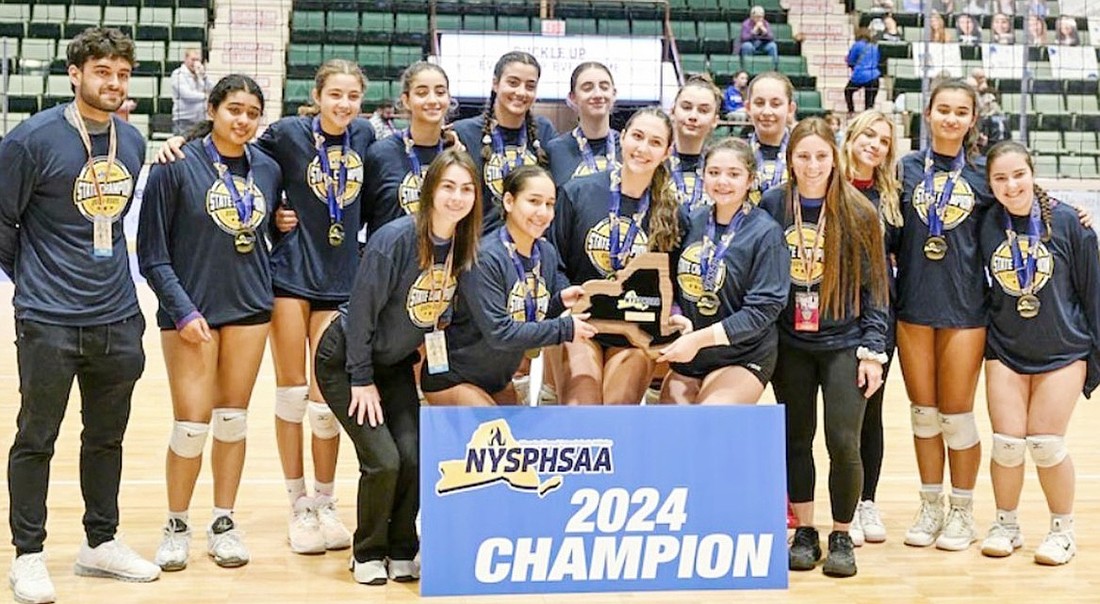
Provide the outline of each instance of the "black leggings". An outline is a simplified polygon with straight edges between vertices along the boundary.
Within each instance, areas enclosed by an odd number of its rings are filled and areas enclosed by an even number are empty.
[[[862,493],[861,499],[874,501],[880,476],[884,453],[883,425],[882,421],[883,403],[887,377],[892,363],[888,361],[883,367],[883,385],[867,401],[862,428],[860,450],[864,473]]]
[[[849,113],[854,113],[854,96],[857,89],[864,88],[865,104],[864,110],[874,109],[874,102],[879,90],[879,79],[875,79],[869,82],[861,84],[856,84],[850,80],[846,86],[844,92],[847,108]]]
[[[345,368],[346,350],[344,325],[342,317],[334,321],[325,332],[319,344],[316,359],[316,372],[319,386],[326,401],[353,442],[359,462],[359,477],[357,501],[357,524],[352,553],[358,562],[383,559],[412,560],[418,551],[419,544],[415,528],[415,517],[419,507],[419,402],[412,369],[416,354],[393,366],[374,366],[374,383],[380,393],[385,422],[373,429],[366,421],[361,425],[347,413],[350,401],[350,378]]]
[[[788,492],[792,503],[813,502],[816,475],[813,457],[813,442],[816,431],[817,413],[816,404],[818,389],[823,391],[826,444],[830,459],[829,487],[832,516],[835,522],[850,523],[860,498],[863,470],[860,454],[860,437],[866,400],[857,386],[858,361],[853,348],[819,352],[807,351],[787,345],[781,339],[776,370],[773,376],[773,387],[777,397],[785,407],[787,443],[787,476]]]

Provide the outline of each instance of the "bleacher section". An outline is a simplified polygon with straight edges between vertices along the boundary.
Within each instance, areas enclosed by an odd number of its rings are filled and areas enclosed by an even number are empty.
[[[1027,47],[1027,63],[1031,73],[1030,93],[1027,97],[1026,125],[1029,145],[1036,154],[1036,167],[1040,177],[1095,178],[1098,174],[1096,133],[1100,130],[1100,98],[1096,76],[1084,71],[1067,77],[1057,77],[1051,61],[1051,52],[1059,52],[1059,46],[1043,46]],[[922,50],[924,15],[896,13],[895,17],[902,31],[904,42],[879,44],[887,76],[887,90],[892,90],[891,99],[904,92],[910,132],[918,132],[921,109],[921,80],[917,72],[917,57]],[[1008,120],[1014,138],[1019,140],[1022,127],[1022,74],[1011,78],[990,78],[989,83],[998,94],[999,103]],[[959,46],[961,62],[955,76],[967,77],[973,69],[983,68],[983,46]],[[856,2],[860,25],[865,26],[882,13],[872,13],[868,0]],[[1049,36],[1060,17],[1058,1],[1048,0],[1048,15],[1044,18]],[[1027,17],[1022,10],[1012,17],[1015,40],[1023,41]],[[983,44],[988,42],[992,15],[975,15],[975,19],[981,29]],[[1087,18],[1075,17],[1082,45],[1089,46]],[[955,15],[945,15],[949,42],[953,40]]]
[[[0,2],[0,36],[7,39],[11,73],[8,85],[9,129],[27,115],[71,98],[72,94],[66,73],[66,49],[71,38],[87,27],[99,25],[117,26],[135,39],[137,64],[130,85],[130,94],[138,106],[129,119],[147,136],[152,135],[151,124],[159,131],[170,130],[172,105],[169,75],[181,64],[185,48],[202,47],[205,55],[211,0],[39,0],[39,2]]]

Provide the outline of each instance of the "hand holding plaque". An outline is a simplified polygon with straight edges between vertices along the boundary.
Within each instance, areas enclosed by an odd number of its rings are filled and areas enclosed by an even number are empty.
[[[670,324],[670,317],[674,293],[671,281],[668,256],[664,253],[648,252],[638,255],[616,274],[614,280],[606,279],[591,280],[584,283],[585,296],[571,309],[572,313],[590,313],[588,322],[597,327],[601,333],[624,335],[635,347],[645,350],[652,359],[659,355],[659,349],[674,339],[683,327]]]

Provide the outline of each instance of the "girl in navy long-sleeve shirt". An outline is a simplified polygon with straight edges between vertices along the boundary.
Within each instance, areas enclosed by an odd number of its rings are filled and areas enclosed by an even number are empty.
[[[154,167],[149,177],[140,218],[138,243],[139,265],[160,303],[157,316],[171,391],[175,421],[167,452],[168,521],[154,561],[167,571],[186,568],[191,535],[188,510],[208,432],[213,434],[214,518],[207,532],[209,553],[219,566],[230,567],[245,565],[250,559],[232,515],[244,459],[247,410],[263,353],[273,301],[268,246],[264,233],[273,201],[278,198],[280,177],[279,165],[247,142],[254,137],[263,109],[263,93],[257,84],[245,75],[229,75],[217,83],[210,94],[208,112],[212,119],[185,148],[189,152],[183,161]]]
[[[355,445],[360,467],[356,528],[353,549],[354,579],[363,584],[380,585],[389,580],[410,581],[419,578],[419,567],[415,560],[419,546],[414,522],[419,506],[419,403],[413,372],[421,343],[427,344],[430,365],[435,365],[430,340],[440,336],[449,316],[458,276],[473,266],[480,230],[480,191],[474,164],[467,153],[450,148],[437,156],[426,173],[418,213],[389,222],[372,236],[362,258],[346,312],[328,327],[318,347],[316,359],[318,381],[328,404]]]
[[[778,341],[776,322],[788,298],[790,255],[780,226],[764,211],[746,202],[755,176],[754,154],[746,142],[727,138],[709,148],[704,158],[702,185],[715,206],[698,208],[692,215],[676,271],[681,311],[692,323],[695,330],[663,350],[660,360],[673,362],[662,389],[661,401],[680,403],[756,403],[775,369]]]
[[[559,187],[573,178],[610,170],[618,161],[618,132],[612,129],[610,123],[616,97],[615,83],[609,69],[601,63],[590,61],[579,64],[571,73],[569,100],[578,113],[579,123],[575,128],[558,136],[549,142],[546,148],[549,161],[549,168],[555,183]]]
[[[550,173],[538,166],[525,166],[516,169],[505,178],[503,205],[505,225],[484,237],[474,269],[461,280],[454,318],[447,330],[449,371],[433,375],[426,367],[422,368],[421,383],[427,399],[433,405],[473,405],[514,404],[517,398],[510,382],[526,351],[537,354],[542,347],[583,340],[595,336],[595,328],[578,317],[558,315],[581,299],[584,290],[579,286],[572,286],[561,272],[555,247],[541,236],[554,217],[555,189]]]
[[[1052,199],[1034,181],[1034,167],[1027,149],[1015,141],[996,144],[987,155],[987,171],[991,188],[1000,206],[990,210],[983,219],[980,234],[981,259],[992,279],[985,356],[987,399],[994,434],[990,467],[997,510],[995,521],[982,544],[982,554],[994,557],[1008,556],[1024,542],[1016,515],[1024,477],[1025,451],[1031,451],[1051,516],[1050,531],[1034,552],[1038,564],[1059,565],[1069,562],[1077,552],[1073,528],[1074,470],[1064,439],[1073,409],[1082,392],[1089,397],[1100,381],[1100,262],[1096,232],[1080,224],[1076,210]]]

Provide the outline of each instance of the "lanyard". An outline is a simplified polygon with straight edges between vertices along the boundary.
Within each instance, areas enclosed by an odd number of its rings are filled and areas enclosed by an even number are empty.
[[[448,282],[450,278],[453,263],[454,247],[454,243],[452,238],[444,264],[444,273],[441,282],[438,299],[436,296],[436,291],[434,275],[434,261],[432,266],[429,270],[429,295],[428,300],[435,303],[439,309],[439,313],[436,317],[435,322],[435,332],[443,328],[440,323],[440,319],[444,316],[447,305],[444,304]]]
[[[677,189],[686,200],[686,204],[689,212],[695,208],[702,195],[702,188],[701,183],[702,179],[699,175],[698,166],[696,168],[696,178],[690,196],[683,172],[683,163],[679,153],[674,144],[673,146],[671,162],[671,173]]]
[[[322,132],[319,117],[314,117],[312,125],[317,153],[325,186],[329,212],[331,222],[337,223],[342,221],[342,199],[345,193],[347,184],[347,161],[350,145],[350,130],[345,130],[343,140],[340,158],[338,162],[338,184],[333,182],[328,153],[325,144],[325,138]]]
[[[612,269],[616,271],[623,269],[625,259],[630,256],[634,241],[640,229],[641,224],[647,214],[650,203],[650,193],[647,189],[640,200],[636,211],[632,217],[624,241],[620,242],[619,232],[621,197],[621,171],[617,169],[612,172],[611,177],[609,212],[609,257]]]
[[[1020,237],[1012,226],[1012,221],[1007,211],[1004,212],[1005,226],[1009,249],[1012,257],[1013,267],[1016,273],[1018,284],[1023,294],[1033,294],[1041,229],[1040,206],[1037,200],[1033,202],[1028,222],[1028,231],[1027,235],[1028,247],[1026,259],[1020,245]]]
[[[824,211],[824,201],[821,207],[813,243],[809,248],[806,247],[802,225],[802,199],[795,188],[792,192],[794,199],[794,224],[797,235],[801,263],[803,268],[803,275],[806,281],[807,292],[811,289],[813,268],[819,248],[823,248],[824,240],[823,236],[826,219]]]
[[[700,257],[700,266],[703,278],[703,290],[713,292],[716,288],[716,283],[719,271],[718,266],[730,246],[737,231],[741,228],[747,217],[750,207],[746,204],[744,208],[738,211],[726,228],[715,246],[715,238],[717,223],[716,218],[717,208],[709,214]]]
[[[515,158],[511,161],[507,160],[505,152],[505,145],[501,131],[501,127],[497,125],[492,128],[492,134],[491,138],[493,146],[493,152],[501,157],[502,167],[502,176],[506,176],[512,170],[524,165],[527,145],[527,133],[525,127],[521,127],[519,131],[519,136]]]
[[[422,175],[422,167],[419,159],[415,152],[415,144],[412,137],[411,129],[404,129],[400,135],[404,142],[406,154],[409,161],[411,173],[419,179]],[[443,151],[443,140],[441,136],[436,146],[436,156]]]
[[[584,135],[579,125],[572,132],[582,156],[582,160],[591,173],[596,173],[600,171],[590,144],[588,140]],[[605,154],[604,152],[608,167],[613,164],[616,156],[617,136],[615,130],[610,130],[606,139]]]
[[[537,306],[535,298],[537,291],[541,266],[541,255],[537,241],[533,243],[530,259],[533,263],[530,282],[521,260],[514,241],[506,227],[501,227],[500,232],[500,237],[508,252],[518,277],[524,288],[524,298],[525,318],[526,322],[535,322],[537,318]]]
[[[91,139],[83,119],[74,101],[66,110],[69,115],[69,121],[75,125],[88,156],[89,167],[99,207],[105,207],[105,196],[102,189],[101,176],[95,168],[94,153]],[[102,177],[108,179],[113,171],[117,152],[117,134],[113,116],[109,116],[108,136],[109,140],[108,149],[107,164]]]
[[[789,131],[785,131],[778,153],[775,160],[775,167],[770,181],[765,181],[765,160],[761,149],[761,145],[755,133],[751,137],[750,143],[755,156],[757,167],[757,187],[761,193],[765,192],[771,188],[784,182],[786,171],[786,155],[789,139]]]
[[[959,153],[952,161],[951,171],[939,195],[935,195],[934,180],[935,170],[931,147],[926,151],[925,158],[924,189],[925,199],[929,200],[927,211],[927,220],[930,236],[940,237],[943,233],[943,221],[947,206],[956,183],[960,176],[965,160],[965,153],[961,149]]]
[[[203,140],[203,146],[215,168],[237,210],[239,221],[239,230],[249,230],[254,207],[254,193],[253,188],[254,180],[253,163],[248,145],[243,146],[248,166],[245,189],[245,194],[241,194],[227,166],[212,142],[211,135],[207,135]]]

